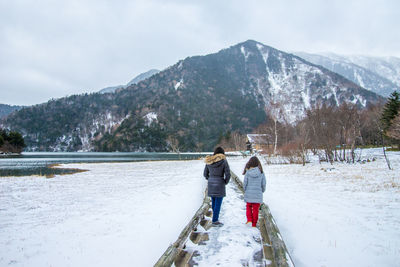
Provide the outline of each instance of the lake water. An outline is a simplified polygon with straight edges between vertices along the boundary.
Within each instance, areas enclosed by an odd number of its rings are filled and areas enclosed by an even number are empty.
[[[109,162],[126,162],[160,160],[191,160],[200,158],[206,156],[206,153],[185,153],[181,154],[171,153],[154,153],[132,152],[25,152],[20,155],[6,156],[0,157],[0,177],[15,176],[40,175],[47,176],[72,173],[76,172],[77,170],[65,168],[51,168],[51,165],[55,164],[78,163]]]

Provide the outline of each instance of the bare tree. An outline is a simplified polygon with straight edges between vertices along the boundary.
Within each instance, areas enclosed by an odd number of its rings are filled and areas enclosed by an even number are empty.
[[[323,104],[321,107],[317,106],[312,109],[307,111],[307,119],[308,127],[311,129],[310,134],[310,144],[316,152],[319,149],[323,149],[325,156],[326,160],[332,163],[335,159],[334,155],[334,151],[336,146],[339,142],[339,135],[337,130],[339,127],[337,117],[334,113],[334,108],[330,106]]]
[[[299,157],[304,165],[307,155],[307,150],[311,149],[316,154],[318,153],[320,160],[325,160],[330,162],[337,161],[356,162],[356,148],[360,145],[367,143],[377,145],[382,144],[384,155],[389,169],[391,169],[390,163],[385,151],[382,123],[380,119],[382,110],[382,104],[378,104],[374,106],[370,106],[365,110],[359,110],[354,104],[343,104],[339,107],[329,106],[323,104],[306,111],[306,116],[302,121],[298,122],[295,129],[288,125],[283,124],[278,121],[279,116],[279,112],[269,113],[274,116],[270,122],[261,126],[257,130],[258,133],[268,133],[272,137],[271,142],[274,146],[274,152],[276,155],[278,147],[280,155],[285,155],[291,161],[299,162]],[[393,126],[388,132],[391,138],[400,140],[400,119],[398,115],[393,121]]]
[[[335,153],[340,161],[350,161],[355,162],[355,152],[357,140],[361,140],[361,130],[360,132],[361,125],[359,113],[358,109],[355,105],[343,103],[335,112],[336,116],[338,119],[338,123],[340,132],[339,149],[339,153],[337,154],[335,149]],[[346,149],[350,149],[350,158],[346,157]]]
[[[380,119],[382,111],[383,103],[375,105],[370,105],[367,109],[360,111],[360,128],[362,140],[361,142],[364,144],[368,144],[378,146],[381,142],[381,137],[382,125]]]
[[[233,144],[234,150],[237,151],[245,150],[246,148],[246,139],[245,135],[241,134],[237,131],[234,131],[231,137]]]
[[[362,115],[363,117],[361,125],[361,133],[364,139],[369,137],[370,142],[373,141],[376,145],[381,144],[383,152],[388,168],[392,170],[389,159],[386,154],[385,148],[384,135],[383,124],[382,126],[381,116],[384,104],[380,103],[377,105],[369,107],[366,111],[364,111]]]
[[[277,151],[278,141],[278,132],[279,134],[278,127],[278,122],[279,120],[283,121],[284,119],[283,113],[284,113],[282,105],[279,103],[270,102],[268,106],[265,109],[267,116],[270,116],[273,122],[273,129],[274,145],[273,154],[275,155]]]
[[[179,159],[180,157],[180,150],[179,141],[175,136],[171,135],[167,137],[167,143],[173,152],[178,153]]]
[[[307,153],[310,141],[310,129],[308,126],[306,121],[302,121],[297,125],[298,131],[298,135],[296,139],[296,142],[298,145],[299,154],[301,158],[303,166],[305,165],[307,158]]]
[[[238,131],[234,131],[234,132],[229,134],[223,138],[222,139],[218,145],[224,147],[225,150],[228,151],[238,151],[245,150],[246,148],[246,136],[242,134]]]

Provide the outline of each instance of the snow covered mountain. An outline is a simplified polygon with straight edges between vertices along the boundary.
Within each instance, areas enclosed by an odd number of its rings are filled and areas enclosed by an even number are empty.
[[[374,92],[385,97],[389,96],[394,90],[400,90],[400,59],[393,57],[382,58],[378,57],[356,56],[344,56],[331,53],[325,53],[320,55],[301,52],[296,52],[295,54],[315,64],[320,65],[345,77],[364,88]]]
[[[333,58],[342,58],[343,60],[347,60],[355,64],[370,70],[389,80],[399,87],[400,85],[400,58],[394,57],[376,57],[356,55],[350,56],[340,56],[335,54],[329,53],[329,55]]]
[[[339,105],[343,103],[353,103],[362,108],[381,100],[380,96],[363,88],[338,74],[293,55],[278,50],[255,41],[250,40],[209,55],[189,57],[146,79],[110,94],[93,94],[77,95],[50,101],[44,104],[26,108],[11,115],[0,123],[23,133],[29,150],[66,151],[86,150],[105,151],[166,151],[173,142],[182,151],[211,151],[220,137],[237,130],[243,133],[250,132],[259,125],[272,117],[290,123],[294,123],[305,116],[306,109],[318,104]]]
[[[292,123],[304,117],[305,110],[319,103],[326,103],[337,106],[345,102],[356,104],[361,107],[366,107],[367,103],[376,100],[375,94],[370,94],[352,82],[337,74],[310,63],[299,57],[277,50],[273,48],[254,41],[248,41],[233,48],[239,49],[244,59],[245,66],[245,72],[247,76],[248,87],[251,93],[259,99],[266,108],[280,120]]]
[[[146,79],[159,72],[160,71],[156,69],[152,69],[148,71],[140,74],[138,75],[133,79],[125,85],[122,85],[107,87],[100,90],[99,93],[114,93],[116,90],[120,89],[124,89],[130,86],[138,83],[141,81]]]

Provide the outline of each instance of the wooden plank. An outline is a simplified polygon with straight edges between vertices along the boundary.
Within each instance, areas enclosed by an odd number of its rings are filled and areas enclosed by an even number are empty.
[[[201,206],[180,234],[178,238],[174,243],[170,245],[154,266],[159,267],[168,267],[174,264],[177,266],[189,266],[189,262],[193,255],[193,252],[185,250],[185,244],[189,237],[194,244],[198,243],[208,239],[207,233],[200,233],[196,231],[199,224],[207,230],[210,226],[210,220],[206,218],[212,216],[210,209],[210,199],[205,191],[203,202]],[[294,266],[282,237],[269,209],[267,205],[264,202],[261,206],[260,219],[259,221],[261,237],[262,237],[263,255],[267,266],[281,267]],[[232,179],[241,191],[244,194],[243,183],[232,171],[231,173]]]
[[[267,205],[264,202],[261,206],[260,219],[259,221],[261,237],[262,237],[264,258],[265,258],[267,262],[270,262],[269,266],[283,267],[290,266],[295,266],[292,260],[273,217]],[[244,189],[243,184],[236,174],[231,171],[231,176],[233,180],[237,185],[240,190],[244,193]]]

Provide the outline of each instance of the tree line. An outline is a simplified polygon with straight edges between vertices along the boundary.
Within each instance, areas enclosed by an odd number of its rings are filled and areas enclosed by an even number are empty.
[[[20,133],[15,131],[7,131],[3,129],[0,129],[0,152],[7,153],[21,153],[25,145],[24,139]]]
[[[294,125],[277,120],[272,114],[270,119],[261,125],[253,132],[265,135],[265,148],[263,152],[272,155],[280,155],[289,158],[289,162],[305,164],[309,151],[319,156],[320,160],[332,162],[336,161],[353,162],[359,160],[355,151],[359,147],[366,147],[391,146],[396,149],[400,149],[400,102],[399,93],[394,91],[386,102],[368,106],[366,109],[361,109],[355,105],[345,103],[339,106],[319,105],[307,110],[305,118]],[[221,138],[219,143],[232,150],[245,150],[245,135],[238,132],[229,133]]]

